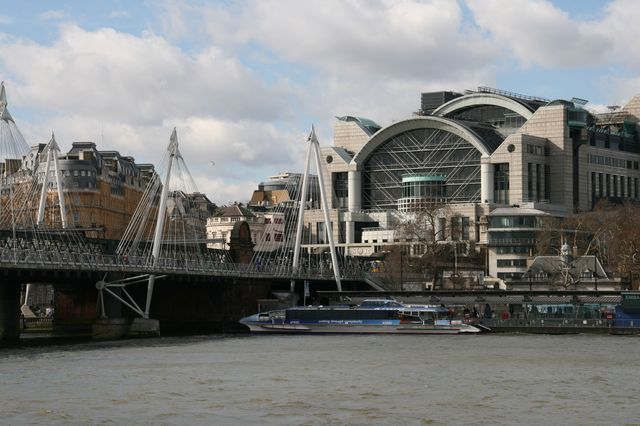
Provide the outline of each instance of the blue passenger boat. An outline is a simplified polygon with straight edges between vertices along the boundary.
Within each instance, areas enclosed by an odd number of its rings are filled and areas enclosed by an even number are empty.
[[[295,307],[255,314],[241,319],[240,323],[245,324],[253,333],[274,333],[375,334],[446,334],[477,333],[481,331],[478,327],[458,321],[453,321],[448,318],[449,311],[445,306],[415,305],[404,304],[390,299],[368,299],[357,305],[350,306],[346,305]]]

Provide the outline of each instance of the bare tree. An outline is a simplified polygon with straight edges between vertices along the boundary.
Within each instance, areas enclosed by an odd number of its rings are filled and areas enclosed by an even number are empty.
[[[537,254],[558,254],[563,241],[569,244],[580,255],[596,255],[602,264],[621,275],[628,276],[630,280],[637,279],[640,274],[640,206],[636,204],[614,204],[604,200],[597,204],[593,210],[577,214],[565,219],[553,219],[545,220],[537,236]]]
[[[411,256],[413,267],[423,272],[427,272],[432,278],[434,285],[439,281],[443,261],[450,259],[451,247],[447,237],[452,233],[449,219],[451,216],[449,207],[444,202],[427,202],[419,205],[410,212],[404,213],[396,227],[396,232],[408,250],[406,254]]]

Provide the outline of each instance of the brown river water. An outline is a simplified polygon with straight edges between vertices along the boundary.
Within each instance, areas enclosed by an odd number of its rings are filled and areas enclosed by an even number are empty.
[[[488,334],[463,336],[252,336],[203,336],[10,348],[0,349],[0,425],[122,425],[135,424],[174,425],[474,425],[640,425],[640,336],[628,336]]]

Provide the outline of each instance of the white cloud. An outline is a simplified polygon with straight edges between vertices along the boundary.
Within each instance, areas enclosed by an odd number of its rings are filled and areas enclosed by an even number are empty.
[[[519,62],[526,67],[533,65],[552,69],[556,67],[570,68],[599,67],[614,63],[633,68],[637,74],[640,64],[640,45],[634,41],[640,38],[640,4],[634,0],[615,0],[606,4],[597,19],[585,20],[573,18],[567,13],[547,0],[511,0],[507,2],[499,0],[466,0],[478,25],[490,33],[496,43],[512,51]]]
[[[276,83],[267,84],[245,67],[238,58],[227,54],[215,47],[209,47],[194,53],[186,53],[159,36],[149,33],[138,37],[107,29],[87,31],[73,25],[60,26],[60,38],[50,45],[43,45],[29,40],[10,38],[0,39],[0,74],[8,76],[10,103],[31,109],[40,120],[36,123],[25,122],[18,115],[17,121],[29,143],[46,142],[53,129],[63,149],[69,149],[72,141],[89,140],[96,142],[99,148],[118,150],[124,155],[130,155],[140,162],[158,163],[167,144],[172,127],[177,126],[182,145],[181,149],[196,176],[206,185],[211,185],[206,178],[210,159],[218,163],[217,172],[224,173],[230,181],[252,182],[252,189],[268,174],[281,170],[299,170],[303,153],[296,145],[296,137],[288,129],[287,119],[293,116],[289,100],[297,89],[292,85]],[[235,193],[234,199],[249,198],[251,191],[243,195]],[[235,183],[213,193],[226,193]]]
[[[39,14],[38,18],[43,21],[58,20],[66,19],[68,16],[66,12],[59,10],[49,10],[51,11],[46,11]]]
[[[230,6],[205,7],[202,12],[212,41],[229,50],[249,45],[263,46],[265,55],[258,58],[268,65],[274,61],[283,61],[301,69],[310,77],[305,89],[298,92],[309,115],[317,117],[327,134],[334,115],[354,114],[369,117],[383,124],[409,116],[419,108],[421,91],[474,88],[481,84],[491,84],[494,79],[494,61],[498,50],[463,20],[462,12],[457,2],[436,0],[430,1],[321,1],[311,2],[262,0]]]
[[[204,12],[212,38],[219,43],[245,43],[251,41],[263,44],[286,60],[306,64],[337,75],[347,74],[363,76],[368,73],[399,78],[439,79],[445,73],[456,75],[467,69],[484,66],[495,57],[496,49],[480,37],[470,28],[464,28],[461,10],[456,2],[436,0],[426,2],[410,1],[395,2],[358,0],[309,2],[270,0],[262,0],[245,4],[242,15],[233,20],[230,9],[208,8]]]
[[[197,114],[212,115],[229,119],[250,118],[262,120],[274,120],[287,113],[287,94],[263,84],[234,57],[228,56],[214,47],[192,55],[187,54],[157,35],[149,34],[138,37],[107,29],[90,32],[73,25],[61,26],[60,38],[52,45],[47,46],[28,41],[0,43],[1,66],[19,82],[22,101],[43,110],[67,113],[78,111],[97,117],[147,125],[160,122],[167,118],[182,118]]]
[[[634,67],[637,74],[640,63],[640,45],[637,41],[640,37],[640,3],[634,0],[617,0],[608,4],[605,8],[605,16],[593,29],[594,33],[601,37],[609,39],[613,45],[612,50],[613,57],[615,61],[630,67]]]
[[[0,15],[0,24],[8,24],[12,23],[12,19],[7,16],[3,15]]]
[[[496,0],[467,0],[467,4],[473,12],[477,24],[490,32],[497,44],[509,48],[524,67],[538,65],[542,67],[579,67],[597,64],[606,59],[606,54],[611,48],[611,41],[594,32],[594,23],[572,20],[567,13],[545,0],[511,0],[507,2]]]
[[[114,10],[109,13],[109,18],[114,19],[123,18],[127,18],[131,16],[130,13],[124,10]]]

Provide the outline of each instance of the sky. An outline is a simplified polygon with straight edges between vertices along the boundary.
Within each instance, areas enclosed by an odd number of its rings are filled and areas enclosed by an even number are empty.
[[[218,205],[238,201],[247,202],[258,183],[279,172],[303,170],[309,131],[314,124],[321,146],[331,145],[335,116],[354,115],[369,118],[384,126],[411,116],[420,106],[420,93],[441,90],[462,91],[484,86],[551,99],[583,98],[589,100],[587,107],[600,112],[610,105],[624,105],[640,88],[640,0],[596,0],[335,0],[105,1],[0,1],[0,80],[5,81],[9,110],[29,145],[48,141],[53,130],[61,149],[66,152],[74,141],[94,141],[99,149],[116,150],[140,163],[159,163],[176,126],[181,151],[199,189]]]

